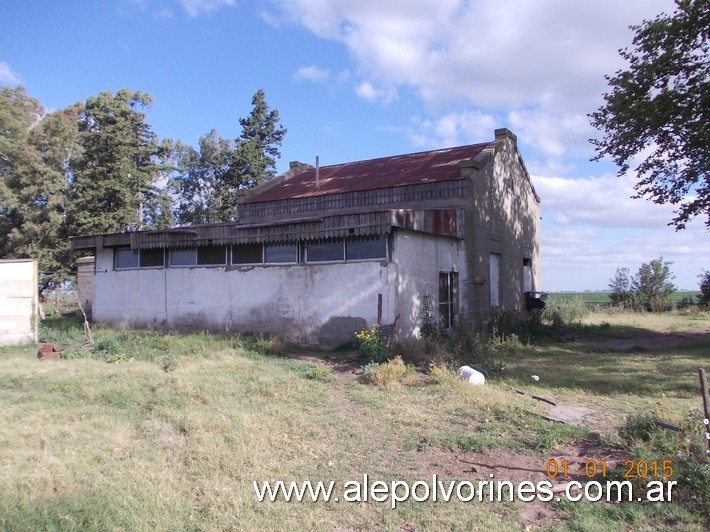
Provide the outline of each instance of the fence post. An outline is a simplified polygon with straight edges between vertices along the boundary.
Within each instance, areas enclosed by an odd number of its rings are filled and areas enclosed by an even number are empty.
[[[703,399],[704,415],[705,428],[708,445],[708,454],[710,454],[710,396],[709,392],[706,372],[703,368],[699,368],[701,391]]]

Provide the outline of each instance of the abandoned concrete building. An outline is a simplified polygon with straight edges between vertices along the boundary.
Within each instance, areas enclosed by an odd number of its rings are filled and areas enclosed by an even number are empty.
[[[516,135],[500,128],[491,142],[321,167],[292,162],[290,171],[244,193],[238,204],[239,222],[73,238],[73,248],[95,252],[91,307],[94,321],[120,326],[273,334],[296,342],[332,345],[353,339],[353,333],[376,323],[393,324],[395,337],[402,342],[418,337],[424,300],[428,300],[446,328],[454,325],[462,312],[487,313],[496,309],[527,314],[525,293],[540,291],[539,200],[518,149]]]

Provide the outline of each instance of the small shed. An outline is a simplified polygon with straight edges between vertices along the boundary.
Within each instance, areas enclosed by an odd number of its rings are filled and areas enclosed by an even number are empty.
[[[14,345],[38,341],[38,313],[39,309],[38,288],[38,265],[36,260],[30,259],[2,259],[0,263],[0,345]]]

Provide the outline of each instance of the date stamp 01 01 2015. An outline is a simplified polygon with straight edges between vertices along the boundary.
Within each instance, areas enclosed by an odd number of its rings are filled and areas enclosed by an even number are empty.
[[[609,465],[606,460],[587,460],[582,467],[579,462],[579,470],[575,470],[575,465],[570,463],[566,460],[551,459],[546,462],[545,473],[550,478],[576,476],[590,479],[607,477]],[[660,479],[670,479],[673,475],[673,469],[672,460],[629,460],[623,462],[623,479],[647,478]]]

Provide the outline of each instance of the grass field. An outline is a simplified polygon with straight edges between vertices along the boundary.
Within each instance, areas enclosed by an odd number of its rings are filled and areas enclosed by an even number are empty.
[[[95,349],[83,349],[80,323],[68,318],[47,319],[42,328],[43,339],[60,345],[66,358],[59,362],[37,361],[35,346],[0,350],[0,530],[337,530],[455,530],[543,528],[556,530],[705,529],[710,522],[710,467],[702,451],[707,447],[699,407],[697,367],[710,368],[710,314],[594,314],[554,338],[524,340],[496,354],[505,368],[483,388],[458,381],[451,366],[420,367],[408,384],[373,385],[362,382],[360,362],[350,351],[315,353],[273,340],[193,334],[117,331],[94,327]],[[252,481],[362,481],[364,474],[384,482],[430,480],[433,473],[446,480],[488,480],[490,474],[503,481],[544,480],[546,461],[567,459],[578,471],[586,460],[671,460],[678,485],[674,502],[655,503],[513,502],[402,502],[393,510],[388,502],[258,502]],[[563,405],[585,408],[591,413],[579,425],[548,422],[553,406],[533,399],[533,394]],[[656,419],[684,427],[683,433],[658,429],[648,422]],[[399,346],[396,352],[409,360],[411,347]],[[609,477],[622,471],[610,465]]]
[[[610,292],[606,291],[587,291],[585,292],[550,292],[548,295],[548,301],[569,301],[574,299],[578,299],[590,306],[601,306],[610,304],[609,296]],[[697,302],[698,296],[702,293],[699,291],[675,291],[669,298],[670,302],[676,304],[688,297]]]

